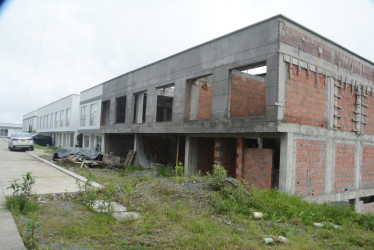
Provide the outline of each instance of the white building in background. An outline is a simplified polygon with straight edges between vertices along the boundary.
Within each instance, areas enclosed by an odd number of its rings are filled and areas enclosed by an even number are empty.
[[[37,110],[30,112],[24,115],[23,116],[23,125],[22,130],[25,132],[29,132],[34,133],[36,132],[37,124]]]
[[[102,151],[105,147],[105,138],[104,134],[99,133],[100,129],[101,121],[102,97],[103,89],[103,84],[100,84],[89,89],[85,90],[80,93],[80,112],[78,130],[79,135],[79,139],[82,139],[82,144],[80,145],[83,148],[95,149],[96,145],[100,148],[97,150]]]
[[[0,137],[9,137],[15,132],[20,132],[22,129],[22,124],[6,123],[0,123]]]
[[[79,108],[80,96],[76,94],[72,94],[38,109],[37,112],[37,127],[36,132],[42,134],[51,136],[55,146],[70,147],[74,147],[77,143],[77,132],[79,120]]]

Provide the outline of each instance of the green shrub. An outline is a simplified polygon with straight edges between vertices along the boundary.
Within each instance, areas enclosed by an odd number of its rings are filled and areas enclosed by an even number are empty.
[[[185,168],[182,162],[179,162],[175,167],[176,176],[179,177],[183,177],[184,175],[184,168]]]
[[[311,225],[315,222],[331,222],[338,225],[350,225],[355,224],[362,228],[374,231],[374,215],[364,215],[357,213],[348,205],[342,205],[336,206],[328,203],[320,204],[304,200],[300,196],[290,195],[273,190],[258,190],[252,186],[248,191],[242,185],[237,189],[222,189],[214,195],[211,201],[212,206],[215,212],[224,214],[231,213],[250,215],[255,211],[259,211],[265,213],[269,219],[276,220],[291,221],[301,221],[307,225]]]
[[[169,177],[173,176],[172,169],[171,167],[161,166],[157,169],[158,174],[164,177]]]
[[[27,174],[23,176],[23,183],[21,184],[18,183],[19,179],[16,179],[12,181],[10,186],[6,189],[13,189],[13,193],[12,196],[6,196],[6,200],[5,205],[6,208],[13,212],[27,213],[32,211],[36,211],[38,208],[38,204],[32,196],[32,187],[35,183],[35,179],[32,177],[30,172],[27,172]]]
[[[215,164],[213,166],[213,170],[212,174],[208,173],[207,176],[209,185],[215,190],[221,190],[223,186],[225,179],[227,176],[227,171],[222,166]]]
[[[27,249],[38,249],[38,244],[37,246],[38,240],[37,236],[36,238],[36,233],[40,228],[39,219],[39,215],[38,217],[37,213],[32,213],[30,217],[27,221],[27,223],[25,235],[26,239],[25,241],[25,245]]]

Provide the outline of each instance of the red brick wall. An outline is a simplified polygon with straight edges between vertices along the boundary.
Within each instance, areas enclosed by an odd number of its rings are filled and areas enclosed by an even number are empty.
[[[362,208],[361,213],[365,214],[368,213],[374,213],[374,202],[364,204],[361,200],[362,204],[362,206],[361,204]]]
[[[227,171],[227,175],[230,177],[235,177],[236,167],[236,139],[232,138],[216,138],[215,140],[214,153],[214,163],[223,166]]]
[[[243,159],[242,178],[246,180],[249,185],[253,185],[260,189],[271,189],[272,187],[273,170],[274,150],[272,149],[247,148],[246,148],[244,148]]]
[[[303,196],[324,194],[325,192],[326,159],[326,141],[300,139],[296,141],[297,152],[296,157],[296,165],[295,186],[295,190],[298,194]]]
[[[355,170],[355,146],[348,144],[336,144],[335,155],[335,165],[334,188],[334,192],[342,192],[346,191],[345,188],[348,188],[348,190],[353,190],[354,186],[355,176],[354,172]]]
[[[215,139],[213,138],[197,138],[197,148],[198,146],[196,158],[197,156],[197,168],[198,172],[199,170],[204,174],[207,172],[211,171],[213,169],[212,167],[214,163],[214,153]]]
[[[212,92],[212,87],[210,86],[200,86],[199,97],[199,101],[198,120],[208,119],[211,119],[211,112]]]
[[[355,110],[356,104],[355,106],[356,98],[356,92],[355,87],[346,83],[344,83],[342,88],[338,89],[338,95],[342,97],[338,100],[338,105],[342,108],[338,110],[338,114],[342,117],[338,119],[338,125],[342,126],[341,127],[340,129],[346,131],[352,132],[352,128],[353,129],[357,128],[355,123],[352,119],[356,117],[354,112]],[[337,83],[340,84],[340,81]]]
[[[251,75],[235,71],[233,71],[231,77],[231,90],[230,113],[230,118],[241,117],[245,117],[258,116],[265,115],[266,111],[266,88],[265,79],[262,81],[258,80],[259,77],[252,77]]]
[[[321,127],[327,127],[327,117],[326,113],[327,109],[327,86],[325,83],[324,75],[319,74],[319,83],[316,83],[316,73],[311,71],[309,77],[307,77],[306,69],[302,68],[299,76],[297,67],[293,67],[292,74],[292,78],[289,78],[287,85],[286,110],[286,114],[285,121],[289,123],[298,123]]]
[[[364,145],[362,149],[362,155],[361,176],[361,188],[374,188],[374,146],[372,146]]]
[[[374,107],[374,94],[371,92],[369,92],[367,98],[364,98],[364,103],[368,104],[368,108],[364,108],[364,112],[369,115],[365,117],[363,117],[363,119],[367,124],[368,125],[364,125],[363,132],[364,130],[364,134],[374,135],[374,112],[372,112],[372,110]]]
[[[355,58],[347,53],[342,53],[337,50],[333,48],[326,42],[321,42],[321,39],[315,40],[309,36],[303,33],[301,33],[292,28],[287,26],[283,22],[282,24],[280,38],[281,36],[281,42],[296,48],[314,56],[318,56],[317,52],[319,47],[323,49],[321,57],[324,60],[328,62],[350,71],[353,64],[353,73],[361,76],[374,82],[374,68],[364,65]],[[361,73],[361,68],[363,68],[363,73]]]

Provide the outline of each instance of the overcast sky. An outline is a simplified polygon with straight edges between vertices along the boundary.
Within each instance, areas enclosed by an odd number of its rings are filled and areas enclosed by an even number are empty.
[[[374,62],[374,0],[301,1],[233,0],[228,1],[214,0],[130,0],[11,0],[0,6],[0,123],[22,123],[22,116],[27,113],[73,93],[77,93],[122,74],[189,48],[278,14],[282,14],[368,59]]]

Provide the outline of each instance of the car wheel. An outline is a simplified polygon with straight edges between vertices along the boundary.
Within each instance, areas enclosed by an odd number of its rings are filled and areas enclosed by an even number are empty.
[[[13,151],[13,148],[9,148],[10,151]]]
[[[30,147],[30,150],[33,151],[34,151],[34,147]]]

